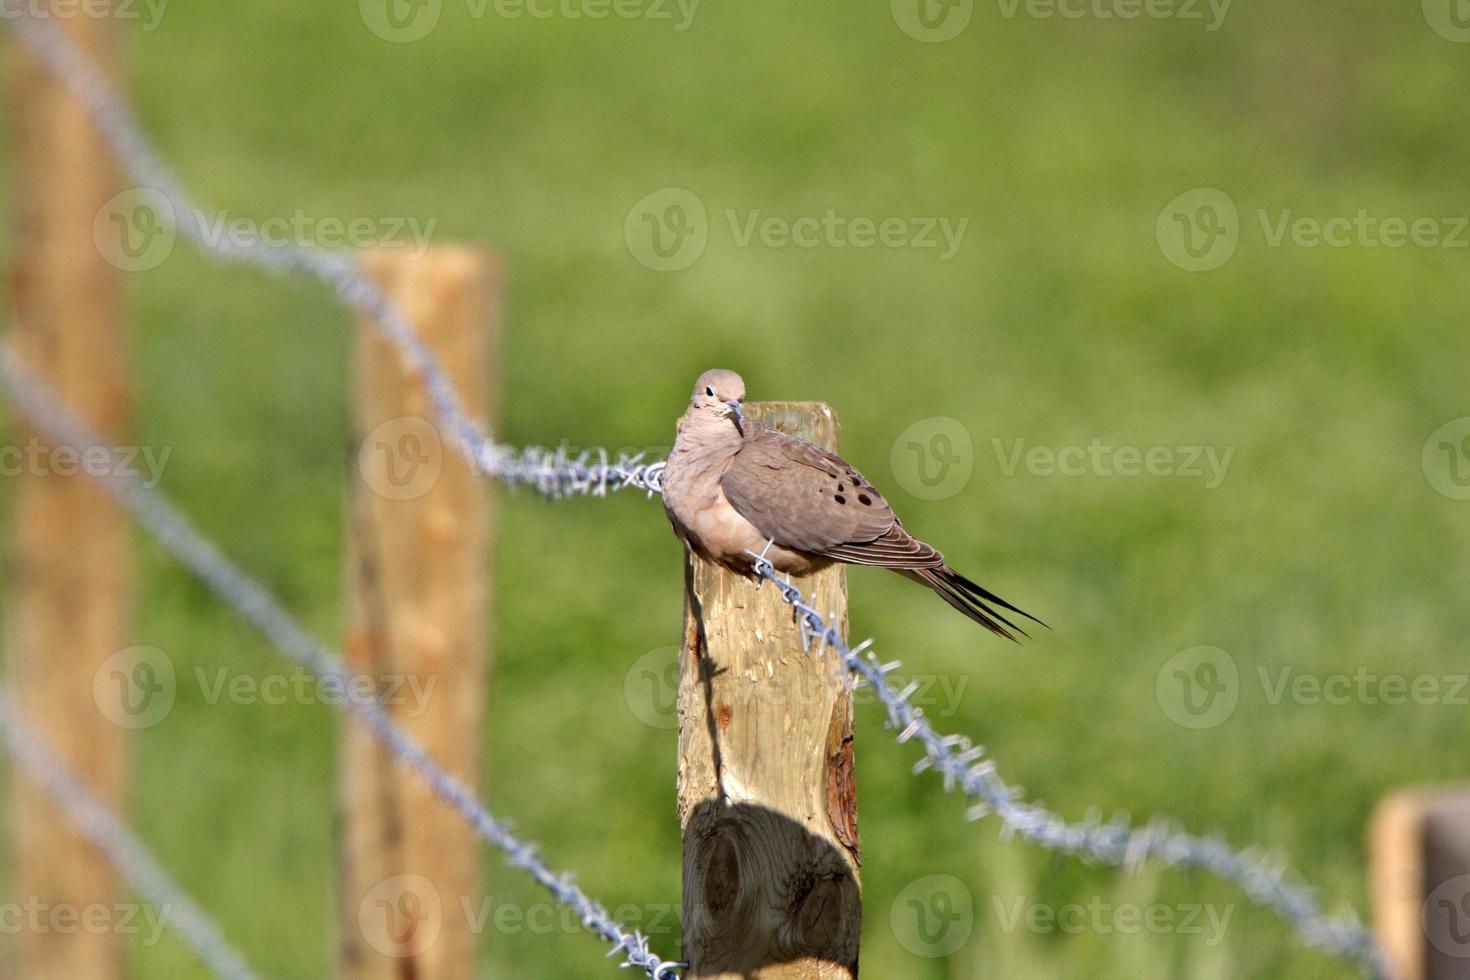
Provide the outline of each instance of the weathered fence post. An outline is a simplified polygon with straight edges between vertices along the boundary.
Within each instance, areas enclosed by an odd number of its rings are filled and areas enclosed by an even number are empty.
[[[684,837],[683,890],[684,958],[693,964],[687,976],[701,980],[810,980],[857,977],[861,912],[853,756],[852,700],[841,663],[832,652],[805,651],[793,612],[770,587],[757,591],[754,583],[688,554],[684,637],[680,659],[678,808]],[[829,407],[815,403],[750,404],[748,414],[782,430],[835,450],[838,424]],[[819,610],[846,626],[845,571],[839,565],[797,582]]]
[[[472,788],[479,783],[486,680],[491,499],[487,483],[472,472],[447,432],[436,430],[424,385],[399,349],[368,322],[359,325],[354,416],[358,451],[352,495],[346,656],[353,675],[372,678],[388,711],[444,768]],[[344,732],[340,940],[341,976],[353,980],[443,980],[475,976],[476,947],[466,904],[478,901],[481,853],[471,829],[353,721]],[[467,412],[491,422],[496,402],[490,367],[498,326],[498,267],[489,254],[468,248],[436,247],[417,260],[400,251],[378,250],[365,254],[362,264],[405,313],[455,386]]]
[[[1463,980],[1470,962],[1470,788],[1409,791],[1384,799],[1375,813],[1371,835],[1372,881],[1376,932],[1393,968],[1395,980]]]
[[[54,449],[32,428],[22,425],[13,520],[15,534],[8,664],[13,696],[57,752],[104,802],[122,805],[126,764],[123,688],[97,676],[126,643],[131,553],[126,519],[101,489],[82,472],[75,452]],[[78,103],[19,45],[12,45],[16,236],[12,277],[15,347],[27,366],[54,388],[78,416],[112,441],[123,435],[128,414],[119,272],[94,239],[94,225],[120,189],[109,149]],[[17,773],[15,784],[11,891],[24,902],[81,916],[98,907],[114,913],[120,892],[115,872],[34,784]],[[16,939],[16,975],[37,979],[120,978],[124,964],[117,930],[32,928],[23,924]],[[116,75],[112,28],[108,17],[51,17],[51,21],[110,75]]]

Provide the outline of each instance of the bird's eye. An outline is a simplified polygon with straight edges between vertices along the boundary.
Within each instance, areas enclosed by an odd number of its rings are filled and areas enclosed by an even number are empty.
[[[707,386],[705,390],[707,396],[711,397],[715,397],[715,392],[713,388]]]

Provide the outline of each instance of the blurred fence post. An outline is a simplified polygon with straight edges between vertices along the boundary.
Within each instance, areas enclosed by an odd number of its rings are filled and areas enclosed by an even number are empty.
[[[857,975],[861,909],[854,773],[852,697],[841,661],[832,652],[804,651],[800,631],[791,610],[770,587],[757,591],[754,583],[686,554],[685,628],[680,659],[678,808],[683,834],[683,957],[693,965],[686,976],[700,980],[843,980]],[[816,403],[764,403],[747,406],[751,417],[835,450],[838,424],[829,407]],[[797,582],[820,610],[846,631],[846,574],[840,564]]]
[[[479,784],[488,652],[491,499],[486,482],[473,473],[447,433],[436,431],[425,386],[396,346],[365,320],[358,329],[354,409],[356,459],[352,493],[345,656],[354,678],[372,677],[392,719],[449,772],[472,788]],[[470,827],[391,757],[358,722],[350,721],[343,736],[340,976],[353,980],[445,980],[475,976],[476,943],[466,911],[479,899],[481,853]],[[491,362],[499,324],[499,270],[492,255],[468,248],[437,247],[416,259],[397,249],[365,253],[362,265],[406,315],[453,382],[468,413],[493,423],[494,397]]]
[[[1372,884],[1376,932],[1389,958],[1396,980],[1464,980],[1470,961],[1470,787],[1408,791],[1383,800],[1375,813],[1371,835]]]
[[[125,790],[129,671],[113,656],[126,647],[131,551],[127,521],[105,492],[80,470],[82,458],[70,451],[54,449],[35,431],[21,424],[19,448],[25,461],[15,482],[13,600],[8,656],[12,694],[47,741],[102,801],[121,807]],[[110,150],[79,104],[19,44],[11,44],[16,239],[12,272],[13,339],[18,355],[88,424],[114,442],[124,433],[129,412],[119,266],[111,262],[93,232],[120,189]],[[115,872],[33,783],[15,775],[11,892],[22,902],[42,903],[52,909],[115,909],[121,893]],[[29,928],[23,924],[16,939],[16,974],[33,980],[120,977],[124,966],[118,930]],[[50,17],[51,24],[77,44],[110,76],[117,75],[113,26],[106,16]]]

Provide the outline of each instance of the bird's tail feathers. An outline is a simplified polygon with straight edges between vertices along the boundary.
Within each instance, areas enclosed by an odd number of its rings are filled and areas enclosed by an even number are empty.
[[[903,570],[904,574],[928,586],[953,607],[992,632],[1004,638],[1016,641],[1015,633],[1029,637],[1028,633],[1005,616],[996,606],[1046,627],[1045,623],[992,593],[945,565],[935,567]]]

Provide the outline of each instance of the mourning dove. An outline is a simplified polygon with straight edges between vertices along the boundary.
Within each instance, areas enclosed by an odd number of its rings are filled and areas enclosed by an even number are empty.
[[[743,379],[733,371],[718,369],[705,372],[697,380],[663,476],[663,502],[676,534],[695,553],[740,574],[752,576],[755,555],[764,555],[778,571],[803,575],[838,562],[890,568],[931,588],[952,606],[996,634],[1011,640],[1020,629],[995,607],[1041,622],[951,569],[940,552],[910,535],[874,486],[839,455],[745,417],[741,404],[746,394]]]

